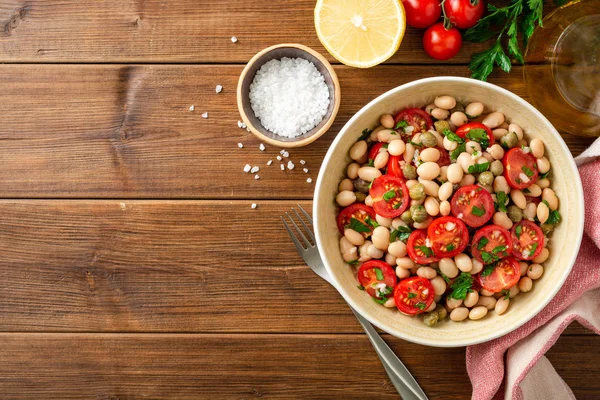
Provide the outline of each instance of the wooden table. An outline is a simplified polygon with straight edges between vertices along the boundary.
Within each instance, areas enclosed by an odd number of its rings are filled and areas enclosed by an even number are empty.
[[[220,399],[281,398],[391,399],[397,396],[362,330],[338,294],[303,264],[277,218],[297,202],[310,209],[314,186],[306,178],[316,179],[323,156],[342,125],[367,102],[388,89],[419,78],[441,75],[468,76],[468,56],[486,45],[467,43],[457,57],[442,65],[428,58],[421,49],[421,32],[410,28],[398,53],[385,65],[363,71],[336,64],[343,95],[340,111],[333,128],[313,145],[290,152],[292,161],[306,160],[307,174],[298,169],[282,172],[277,164],[266,166],[280,149],[258,150],[259,142],[249,133],[237,127],[236,82],[245,62],[260,49],[280,42],[300,42],[330,57],[316,39],[312,16],[314,0],[218,1],[99,0],[95,1],[6,0],[0,2],[0,88],[0,198],[0,398],[58,398],[131,399],[135,398]],[[467,399],[471,391],[464,364],[464,349],[425,348],[384,335],[432,399]],[[598,398],[600,385],[598,378],[600,339],[578,326],[569,328],[548,356],[579,398]],[[511,74],[494,73],[489,80],[527,98],[519,65]],[[592,140],[563,136],[574,154],[580,153]],[[260,181],[242,172],[244,164],[260,165]],[[216,84],[223,85],[223,93],[215,93]]]

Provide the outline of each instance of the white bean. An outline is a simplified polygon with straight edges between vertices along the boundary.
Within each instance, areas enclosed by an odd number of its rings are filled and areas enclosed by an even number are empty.
[[[489,154],[491,155],[493,159],[498,160],[502,159],[504,155],[504,149],[498,144],[493,144],[488,150]]]
[[[414,144],[408,143],[405,145],[405,150],[403,156],[404,161],[407,163],[411,163],[414,156],[415,150]]]
[[[471,308],[471,307],[475,306],[479,299],[479,295],[477,291],[474,291],[467,293],[466,297],[463,302],[463,304],[467,307]]]
[[[436,183],[430,180],[420,180],[420,183],[424,186],[424,190],[426,195],[434,197],[438,197],[439,189],[439,185]]]
[[[544,202],[538,204],[536,213],[537,217],[541,224],[543,224],[548,220],[550,211],[548,207]]]
[[[387,250],[391,254],[397,258],[405,257],[407,254],[407,249],[405,244],[401,241],[397,241],[390,243]]]
[[[384,253],[383,251],[377,248],[372,244],[367,249],[367,255],[370,257],[377,259],[383,257]]]
[[[392,220],[392,226],[394,229],[398,229],[399,226],[407,226],[407,224],[399,218],[396,218]]]
[[[508,216],[506,212],[495,212],[493,216],[493,223],[502,227],[508,230],[512,228],[513,224],[513,223]]]
[[[372,246],[372,242],[369,240],[364,240],[366,241],[362,244],[364,245],[359,246],[358,251],[360,256],[359,261],[361,262],[365,262],[371,259],[371,258],[368,254],[368,248]]]
[[[501,298],[497,300],[495,307],[495,312],[497,315],[501,315],[505,313],[509,305],[510,301],[510,300],[504,297],[501,297]]]
[[[469,272],[471,271],[473,267],[471,259],[467,254],[462,253],[457,255],[454,258],[455,263],[458,269],[463,272]]]
[[[357,248],[355,247],[353,247],[353,248],[349,250],[342,254],[342,259],[343,257],[344,261],[349,262],[356,260],[358,256]]]
[[[429,227],[433,221],[433,217],[429,216],[428,217],[425,221],[420,223],[414,222],[413,225],[416,229],[425,229]]]
[[[360,233],[352,229],[345,229],[344,231],[344,235],[348,241],[352,244],[356,246],[359,246],[363,244],[365,240],[363,235]]]
[[[336,201],[341,207],[345,207],[350,205],[354,203],[356,200],[356,196],[354,192],[349,190],[346,190],[339,192],[336,197]]]
[[[446,201],[447,200],[452,196],[453,192],[453,186],[452,182],[448,181],[441,185],[441,186],[438,192],[439,199],[442,201]]]
[[[342,254],[346,252],[355,247],[345,236],[342,236],[340,240],[340,251]]]
[[[394,127],[395,123],[393,116],[389,114],[383,114],[380,119],[380,123],[384,128],[391,129]]]
[[[444,201],[440,203],[440,213],[442,216],[446,216],[450,214],[451,210],[451,206],[449,202],[448,201]]]
[[[523,277],[519,280],[519,284],[518,284],[520,292],[528,292],[532,289],[533,283],[532,279],[528,277]]]
[[[436,198],[430,196],[425,199],[424,206],[428,214],[432,216],[437,216],[439,213],[439,204]]]
[[[410,188],[418,183],[419,183],[419,181],[412,179],[407,181],[406,180],[406,185],[409,190]]]
[[[488,128],[492,129],[496,128],[502,124],[505,120],[505,115],[500,112],[493,112],[489,114],[482,120],[482,124],[486,125]]]
[[[409,277],[411,273],[410,270],[411,269],[405,269],[399,266],[397,266],[395,270],[396,274],[399,279],[403,279]]]
[[[516,297],[520,292],[519,285],[517,284],[513,286],[509,289],[509,296],[511,299]]]
[[[388,149],[389,154],[393,156],[398,156],[402,155],[405,151],[406,147],[406,145],[404,141],[400,139],[394,139],[389,142]]]
[[[366,206],[372,207],[373,205],[373,201],[371,196],[369,195],[367,195],[364,202]]]
[[[459,164],[454,163],[450,165],[449,164],[447,171],[447,177],[449,182],[454,184],[458,183],[462,180],[464,173],[463,169],[462,168]]]
[[[384,307],[389,308],[395,308],[396,306],[395,299],[393,298],[388,298],[384,304],[383,303]]]
[[[434,289],[434,292],[436,296],[440,296],[444,294],[447,288],[446,282],[444,280],[441,276],[437,275],[432,279],[430,281]]]
[[[548,259],[549,255],[549,251],[548,248],[543,248],[539,255],[536,257],[532,259],[532,262],[540,264],[544,262]]]
[[[429,132],[431,132],[436,138],[437,142],[437,146],[442,146],[443,142],[444,136],[443,136],[435,130],[434,129],[430,129]]]
[[[360,165],[356,163],[352,163],[348,165],[347,170],[347,174],[348,178],[353,180],[357,178],[358,178],[358,171],[360,167]]]
[[[398,137],[397,132],[387,129],[383,129],[377,133],[377,138],[379,142],[387,143],[390,142],[393,138],[397,138]]]
[[[523,193],[528,197],[539,197],[542,193],[542,188],[541,188],[536,184],[532,184],[528,187],[527,188],[527,193]]]
[[[378,177],[382,175],[381,171],[378,169],[374,167],[364,166],[366,167],[361,167],[358,171],[358,176],[362,179],[366,181],[371,182],[377,178]]]
[[[447,119],[449,115],[449,111],[441,108],[436,108],[431,111],[431,115],[438,120],[443,120]]]
[[[462,152],[458,157],[457,160],[457,164],[461,166],[465,174],[468,173],[468,169],[475,164],[475,161],[470,153],[466,152]]]
[[[448,166],[442,166],[440,169],[440,174],[438,178],[439,180],[443,182],[447,181],[447,172]]]
[[[512,123],[508,126],[508,132],[514,132],[519,140],[523,139],[523,132],[522,128],[519,125]]]
[[[385,129],[387,129],[380,125],[374,129],[369,137],[369,140],[372,142],[378,141],[377,136],[378,132]]]
[[[385,258],[384,259],[387,264],[391,265],[395,265],[396,263],[396,257],[391,254],[389,252],[385,254]]]
[[[447,297],[446,300],[446,304],[447,308],[451,310],[456,308],[462,305],[463,301],[464,300],[452,298],[451,297]]]
[[[437,276],[437,274],[436,270],[430,267],[422,266],[424,267],[419,267],[417,270],[417,275],[424,278],[428,279],[432,279]]]
[[[530,279],[535,280],[539,279],[543,274],[544,270],[543,266],[539,264],[535,263],[531,264],[527,270],[527,275]]]
[[[483,306],[478,306],[474,308],[469,312],[469,319],[474,320],[479,320],[486,316],[488,312],[487,308]]]
[[[458,111],[455,112],[450,115],[450,120],[455,126],[459,127],[467,123],[468,122],[468,118],[465,113]]]
[[[495,295],[495,293],[484,289],[481,289],[480,291],[480,295],[483,296],[490,297],[494,295]]]
[[[486,160],[491,163],[492,161],[493,163],[494,159],[491,154],[487,152],[483,152],[482,155],[483,158],[480,158],[479,161],[486,162]],[[485,161],[484,159],[485,157]]]
[[[542,178],[544,179],[539,179],[537,182],[537,184],[542,190],[550,187],[550,180],[547,178]]]
[[[470,141],[466,142],[466,147],[467,153],[471,154],[471,155],[476,152],[477,152],[481,153],[481,145],[477,142],[473,141]],[[473,158],[472,156],[471,159]]]
[[[519,148],[527,147],[528,145],[527,141],[524,139],[522,139],[517,142],[517,146],[515,147],[521,147]]]
[[[439,262],[438,267],[441,273],[445,275],[449,278],[454,278],[458,275],[459,271],[453,259],[449,258],[442,258]]]
[[[450,314],[450,318],[452,321],[459,322],[465,320],[469,315],[469,309],[465,307],[460,307],[453,309]]]
[[[410,205],[410,206],[421,205],[424,203],[425,198],[423,198],[419,200],[411,200]]]
[[[433,103],[429,104],[425,107],[425,109],[426,113],[430,115],[431,115],[431,111],[436,108],[437,108],[435,104]]]
[[[484,105],[480,102],[472,102],[467,105],[465,109],[465,113],[470,117],[468,118],[474,118],[478,117],[482,114],[484,109]]]
[[[362,140],[357,142],[351,147],[351,148],[349,153],[351,158],[354,160],[358,160],[363,157],[366,153],[368,148],[366,141]]]
[[[483,268],[483,263],[482,263],[476,259],[472,259],[472,264],[473,266],[471,271],[469,272],[473,275],[479,273]]]
[[[542,174],[547,173],[550,169],[550,164],[549,160],[545,157],[540,157],[542,158],[537,158],[536,162],[539,173]]]
[[[429,312],[433,311],[436,307],[437,305],[435,301],[433,301],[428,308],[425,309],[425,312]]]
[[[548,205],[551,210],[556,210],[558,207],[558,198],[553,190],[549,188],[545,188],[542,192],[542,200],[548,201]]]
[[[483,306],[487,308],[489,310],[494,309],[495,305],[497,304],[497,300],[493,297],[484,296],[480,296],[476,306]]]
[[[522,262],[519,262],[520,275],[521,277],[526,275],[527,271],[527,270],[529,267],[529,266],[526,262],[520,261]]]
[[[440,171],[440,167],[437,163],[433,162],[423,162],[417,169],[417,173],[420,178],[427,180],[432,180],[439,176]]]
[[[507,133],[508,133],[508,129],[498,128],[497,129],[493,129],[492,131],[494,138],[494,139],[499,140]]]
[[[401,267],[401,268],[409,270],[415,267],[415,264],[413,260],[408,257],[398,257],[396,261],[397,266]]]
[[[338,187],[339,192],[346,191],[352,191],[354,190],[354,186],[352,181],[349,179],[343,179],[340,183]]]
[[[376,214],[376,220],[378,224],[388,228],[392,226],[392,224],[393,220],[391,218],[387,218],[383,217],[378,214]]]
[[[382,169],[387,165],[389,158],[389,154],[387,151],[383,151],[378,154],[377,155],[374,160],[374,167],[378,169]]]
[[[462,186],[466,186],[473,185],[475,182],[475,176],[471,174],[466,174],[468,175],[464,175],[462,180],[459,182],[459,186],[464,187]]]
[[[420,159],[424,162],[436,162],[439,160],[440,156],[440,151],[436,148],[426,148],[420,152]]]
[[[444,137],[443,140],[443,146],[446,150],[451,151],[455,150],[458,146],[458,143],[450,140],[446,137]]]
[[[529,145],[529,146],[531,150],[531,154],[538,159],[543,157],[544,155],[544,151],[545,151],[543,142],[538,138],[533,138],[535,139],[532,139]]]
[[[536,213],[537,208],[535,203],[529,203],[523,212],[523,216],[529,221],[533,221],[535,217],[537,212]]]
[[[510,188],[506,179],[504,176],[498,176],[494,178],[493,188],[495,193],[503,192],[507,195],[510,191]]]
[[[527,205],[526,199],[522,191],[517,189],[514,189],[510,191],[510,196],[515,205],[521,209],[525,209]],[[501,177],[497,177],[496,179],[497,179]]]
[[[444,95],[435,98],[434,103],[436,107],[441,108],[446,110],[450,110],[456,106],[456,101],[454,97],[446,95]]]
[[[382,226],[377,226],[373,231],[371,239],[373,244],[376,248],[384,251],[388,249],[389,244],[390,232],[386,227]]]

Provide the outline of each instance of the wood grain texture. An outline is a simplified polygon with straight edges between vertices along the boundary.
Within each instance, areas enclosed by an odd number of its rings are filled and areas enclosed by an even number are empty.
[[[252,333],[256,332],[313,333],[362,333],[361,328],[339,294],[304,265],[278,218],[297,203],[287,202],[259,201],[257,209],[250,209],[250,202],[180,201],[52,201],[2,200],[0,207],[0,331],[77,332],[171,332]],[[574,328],[570,334],[587,334],[583,328]],[[301,202],[302,206],[310,210],[310,202]]]
[[[318,40],[313,21],[314,0],[271,0],[266,7],[263,1],[213,0],[173,0],[166,2],[159,0],[101,0],[92,2],[37,0],[1,0],[0,5],[0,62],[75,62],[96,63],[117,62],[184,63],[228,62],[246,63],[256,52],[271,45],[293,41],[313,48],[334,61]],[[426,55],[422,48],[422,37],[424,30],[408,28],[400,49],[388,62],[406,64],[439,63]],[[467,63],[473,53],[486,49],[490,45],[465,42],[459,54],[445,63]],[[547,12],[555,7],[550,0],[545,0],[545,8]],[[234,35],[240,40],[234,44],[230,39]]]
[[[467,68],[462,66],[448,67],[382,66],[368,71],[336,66],[342,88],[342,103],[335,123],[328,133],[311,145],[290,151],[292,161],[306,160],[309,175],[303,173],[299,165],[295,170],[282,172],[276,159],[280,149],[269,146],[265,152],[258,151],[259,140],[236,124],[240,118],[235,105],[235,89],[242,66],[214,65],[190,66],[40,65],[1,65],[0,70],[0,114],[3,118],[0,157],[0,197],[39,198],[247,198],[312,198],[314,184],[305,183],[308,176],[314,180],[329,145],[344,123],[365,104],[387,90],[416,79],[441,75],[468,76]],[[490,81],[526,98],[524,84],[517,78],[522,71],[516,67],[512,74],[494,73]],[[563,136],[575,155],[581,152],[593,139]],[[241,171],[247,163],[261,167],[259,181]],[[214,93],[217,83],[225,87],[221,94]],[[275,160],[274,166],[266,167],[266,161]],[[189,105],[195,105],[197,111],[189,112]],[[238,149],[237,142],[245,143],[244,149]],[[208,120],[201,117],[204,111],[209,113]]]
[[[268,399],[318,398],[323,399],[398,399],[395,391],[365,336],[341,335],[139,335],[26,334],[14,335],[0,334],[0,391],[5,399],[64,399],[85,398],[108,399],[153,399],[166,398],[189,399],[249,399],[257,397]],[[463,361],[464,349],[426,348],[384,335],[384,339],[400,357],[431,399],[457,400],[470,398],[471,390]],[[589,348],[600,345],[600,338],[596,336],[567,338],[565,345],[551,348],[549,355],[559,373],[565,377],[578,399],[594,399],[600,389],[600,383],[597,379],[598,358]]]

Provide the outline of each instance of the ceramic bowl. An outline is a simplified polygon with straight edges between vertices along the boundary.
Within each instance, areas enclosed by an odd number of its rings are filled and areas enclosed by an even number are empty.
[[[248,63],[242,72],[238,81],[237,94],[238,108],[242,118],[251,132],[261,140],[269,144],[280,147],[289,148],[301,147],[311,143],[324,134],[331,126],[337,114],[340,103],[340,88],[338,79],[334,70],[327,60],[317,52],[306,46],[298,44],[279,44],[265,49],[256,54]],[[293,138],[289,138],[278,135],[264,128],[252,109],[249,97],[249,89],[256,73],[264,64],[273,59],[280,59],[284,57],[295,58],[303,58],[313,63],[317,69],[323,76],[328,87],[330,102],[328,110],[320,123],[308,132]]]
[[[316,184],[313,211],[317,244],[324,263],[335,285],[346,301],[373,324],[392,335],[419,344],[442,347],[452,347],[465,346],[489,341],[511,332],[535,316],[556,295],[570,272],[577,255],[583,234],[584,210],[582,187],[576,166],[568,148],[557,131],[543,115],[527,102],[509,91],[488,83],[466,78],[452,77],[437,77],[415,81],[388,91],[366,105],[346,123],[327,152]],[[482,101],[487,109],[503,112],[509,121],[513,121],[522,127],[528,140],[538,136],[545,145],[545,153],[552,165],[551,176],[552,186],[560,200],[559,209],[562,219],[549,242],[550,257],[544,264],[544,275],[534,283],[533,289],[527,293],[521,293],[512,300],[507,312],[498,316],[492,311],[483,319],[476,321],[468,320],[458,323],[447,319],[434,327],[427,327],[419,318],[402,315],[395,309],[388,309],[374,302],[366,292],[358,290],[354,268],[346,264],[340,255],[339,244],[340,235],[336,223],[337,207],[335,200],[338,184],[345,176],[346,166],[350,163],[349,150],[364,129],[377,127],[381,114],[390,113],[408,107],[421,107],[432,102],[438,95],[451,95],[464,104],[473,101]]]

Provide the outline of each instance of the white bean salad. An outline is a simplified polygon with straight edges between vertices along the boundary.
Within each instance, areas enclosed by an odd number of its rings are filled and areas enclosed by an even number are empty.
[[[548,238],[560,220],[558,197],[551,188],[550,167],[543,142],[537,138],[527,140],[521,127],[497,111],[487,112],[483,102],[471,102],[464,106],[451,96],[442,95],[423,108],[410,108],[381,116],[379,126],[365,130],[348,152],[352,162],[348,165],[335,200],[340,207],[337,222],[341,233],[340,250],[344,261],[357,269],[358,289],[365,291],[376,302],[407,315],[421,315],[426,325],[433,326],[447,317],[454,321],[483,319],[492,309],[499,315],[506,313],[511,299],[521,292],[529,292],[544,272],[543,264],[549,257]]]

